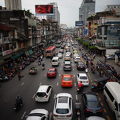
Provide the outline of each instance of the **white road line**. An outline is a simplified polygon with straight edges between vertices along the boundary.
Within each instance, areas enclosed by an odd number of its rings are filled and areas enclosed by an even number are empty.
[[[76,95],[76,101],[78,101],[78,95]]]
[[[25,117],[26,111],[25,111],[22,116],[21,119],[23,119]]]
[[[22,82],[21,85],[22,87],[24,84],[24,82]]]
[[[59,85],[58,81],[57,83],[57,87]]]
[[[38,84],[41,85],[43,83]]]
[[[52,112],[50,112],[49,119],[50,120],[52,120]]]
[[[58,75],[61,76],[61,74]]]
[[[75,88],[76,87],[76,83],[74,83]]]
[[[33,100],[35,97],[35,93],[32,97]]]

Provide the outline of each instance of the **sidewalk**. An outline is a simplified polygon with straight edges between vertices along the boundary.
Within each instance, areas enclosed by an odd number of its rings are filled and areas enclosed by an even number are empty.
[[[117,63],[116,65],[114,60],[107,60],[106,63],[109,64],[114,67],[118,74],[120,74],[120,66],[118,66]],[[102,60],[103,62],[104,58],[103,56],[96,56],[96,57],[95,61],[98,62],[96,61]]]

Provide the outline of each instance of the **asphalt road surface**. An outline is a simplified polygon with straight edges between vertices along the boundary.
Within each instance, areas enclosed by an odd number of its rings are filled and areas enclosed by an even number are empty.
[[[76,66],[73,60],[72,59],[72,64],[73,70],[70,72],[64,72],[63,69],[63,59],[60,60],[60,65],[57,67],[56,67],[58,71],[57,77],[52,79],[48,79],[46,75],[47,71],[47,67],[48,68],[52,67],[51,62],[52,61],[48,58],[44,58],[45,62],[45,70],[42,70],[40,65],[39,67],[37,61],[37,60],[33,63],[26,67],[22,72],[23,77],[20,82],[17,77],[16,75],[12,80],[7,82],[1,83],[0,90],[0,120],[25,120],[30,111],[37,108],[43,108],[49,111],[49,115],[50,119],[52,119],[52,115],[54,103],[54,97],[57,93],[66,92],[71,94],[73,98],[73,120],[76,120],[74,106],[76,99],[79,99],[82,104],[81,98],[81,94],[78,94],[76,90],[77,86],[76,81],[76,74],[80,72],[78,70],[77,72]],[[48,103],[36,103],[34,99],[34,96],[40,84],[48,84],[52,86],[53,88],[52,94]],[[75,78],[74,80],[74,84],[72,88],[62,88],[60,79],[61,74],[65,74],[63,73],[68,73],[73,74]],[[103,116],[108,120],[114,120],[114,117],[108,107],[104,100],[102,93],[98,94],[98,95],[104,110]],[[23,97],[24,106],[22,108],[19,112],[15,112],[14,109],[15,99],[17,95],[19,95]],[[38,73],[35,75],[29,75],[28,72],[29,68],[33,66],[36,66],[38,70]],[[89,69],[88,75],[90,80],[90,81],[94,80],[99,77],[98,74],[92,74]],[[83,91],[84,92],[90,91],[90,87],[85,87]],[[84,114],[83,110],[82,113],[81,120],[85,120]]]

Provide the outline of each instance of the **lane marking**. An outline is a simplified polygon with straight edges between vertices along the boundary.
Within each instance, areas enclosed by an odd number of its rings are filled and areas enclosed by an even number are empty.
[[[52,120],[52,112],[50,112],[49,119],[50,120]]]
[[[59,85],[58,81],[57,83],[57,87]]]
[[[32,97],[33,100],[35,97],[35,93]]]
[[[23,119],[25,117],[26,111],[25,111],[22,116],[21,119]]]
[[[24,82],[22,82],[21,85],[22,87],[24,84]]]
[[[76,95],[76,101],[78,101],[78,95]]]
[[[58,75],[61,76],[61,74]]]
[[[74,83],[75,88],[76,87],[76,83]]]
[[[41,83],[38,85],[42,85],[42,83]]]

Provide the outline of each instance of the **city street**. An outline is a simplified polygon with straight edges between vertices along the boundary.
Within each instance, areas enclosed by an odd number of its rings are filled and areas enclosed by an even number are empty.
[[[59,67],[56,67],[58,71],[57,77],[49,79],[46,75],[47,71],[48,68],[52,67],[51,63],[51,59],[47,58],[44,58],[45,62],[45,70],[42,70],[40,65],[39,67],[37,61],[37,60],[33,63],[31,64],[22,71],[23,78],[19,81],[16,75],[12,80],[7,82],[1,83],[0,90],[0,110],[1,120],[9,120],[7,119],[14,120],[25,120],[26,118],[26,117],[30,111],[36,108],[43,108],[49,111],[49,118],[52,119],[52,115],[54,103],[54,96],[58,93],[64,92],[69,93],[72,95],[73,99],[73,111],[74,115],[73,116],[73,120],[75,120],[76,119],[74,107],[75,103],[75,102],[78,98],[82,105],[81,97],[81,94],[78,94],[76,90],[77,89],[76,78],[76,74],[80,72],[78,70],[77,72],[76,66],[73,60],[72,59],[72,64],[73,70],[70,72],[64,72],[63,69],[63,59],[60,60],[60,64]],[[51,94],[50,99],[48,103],[36,103],[34,99],[35,94],[40,84],[50,85],[53,87],[52,96]],[[61,80],[61,75],[65,73],[69,73],[74,75],[74,86],[71,88],[62,88],[60,78]],[[103,116],[106,117],[107,120],[114,120],[114,118],[112,114],[109,110],[109,109],[104,100],[102,93],[98,94],[102,106],[104,110]],[[24,105],[20,111],[16,112],[13,110],[15,102],[16,96],[19,95],[23,97],[23,99]],[[28,70],[33,66],[37,67],[38,71],[39,72],[35,75],[29,75]],[[94,80],[99,77],[98,74],[92,74],[89,69],[88,75],[90,81]],[[84,88],[83,92],[86,92],[91,91],[90,86]],[[83,111],[82,110],[82,115],[81,119],[85,119]]]

